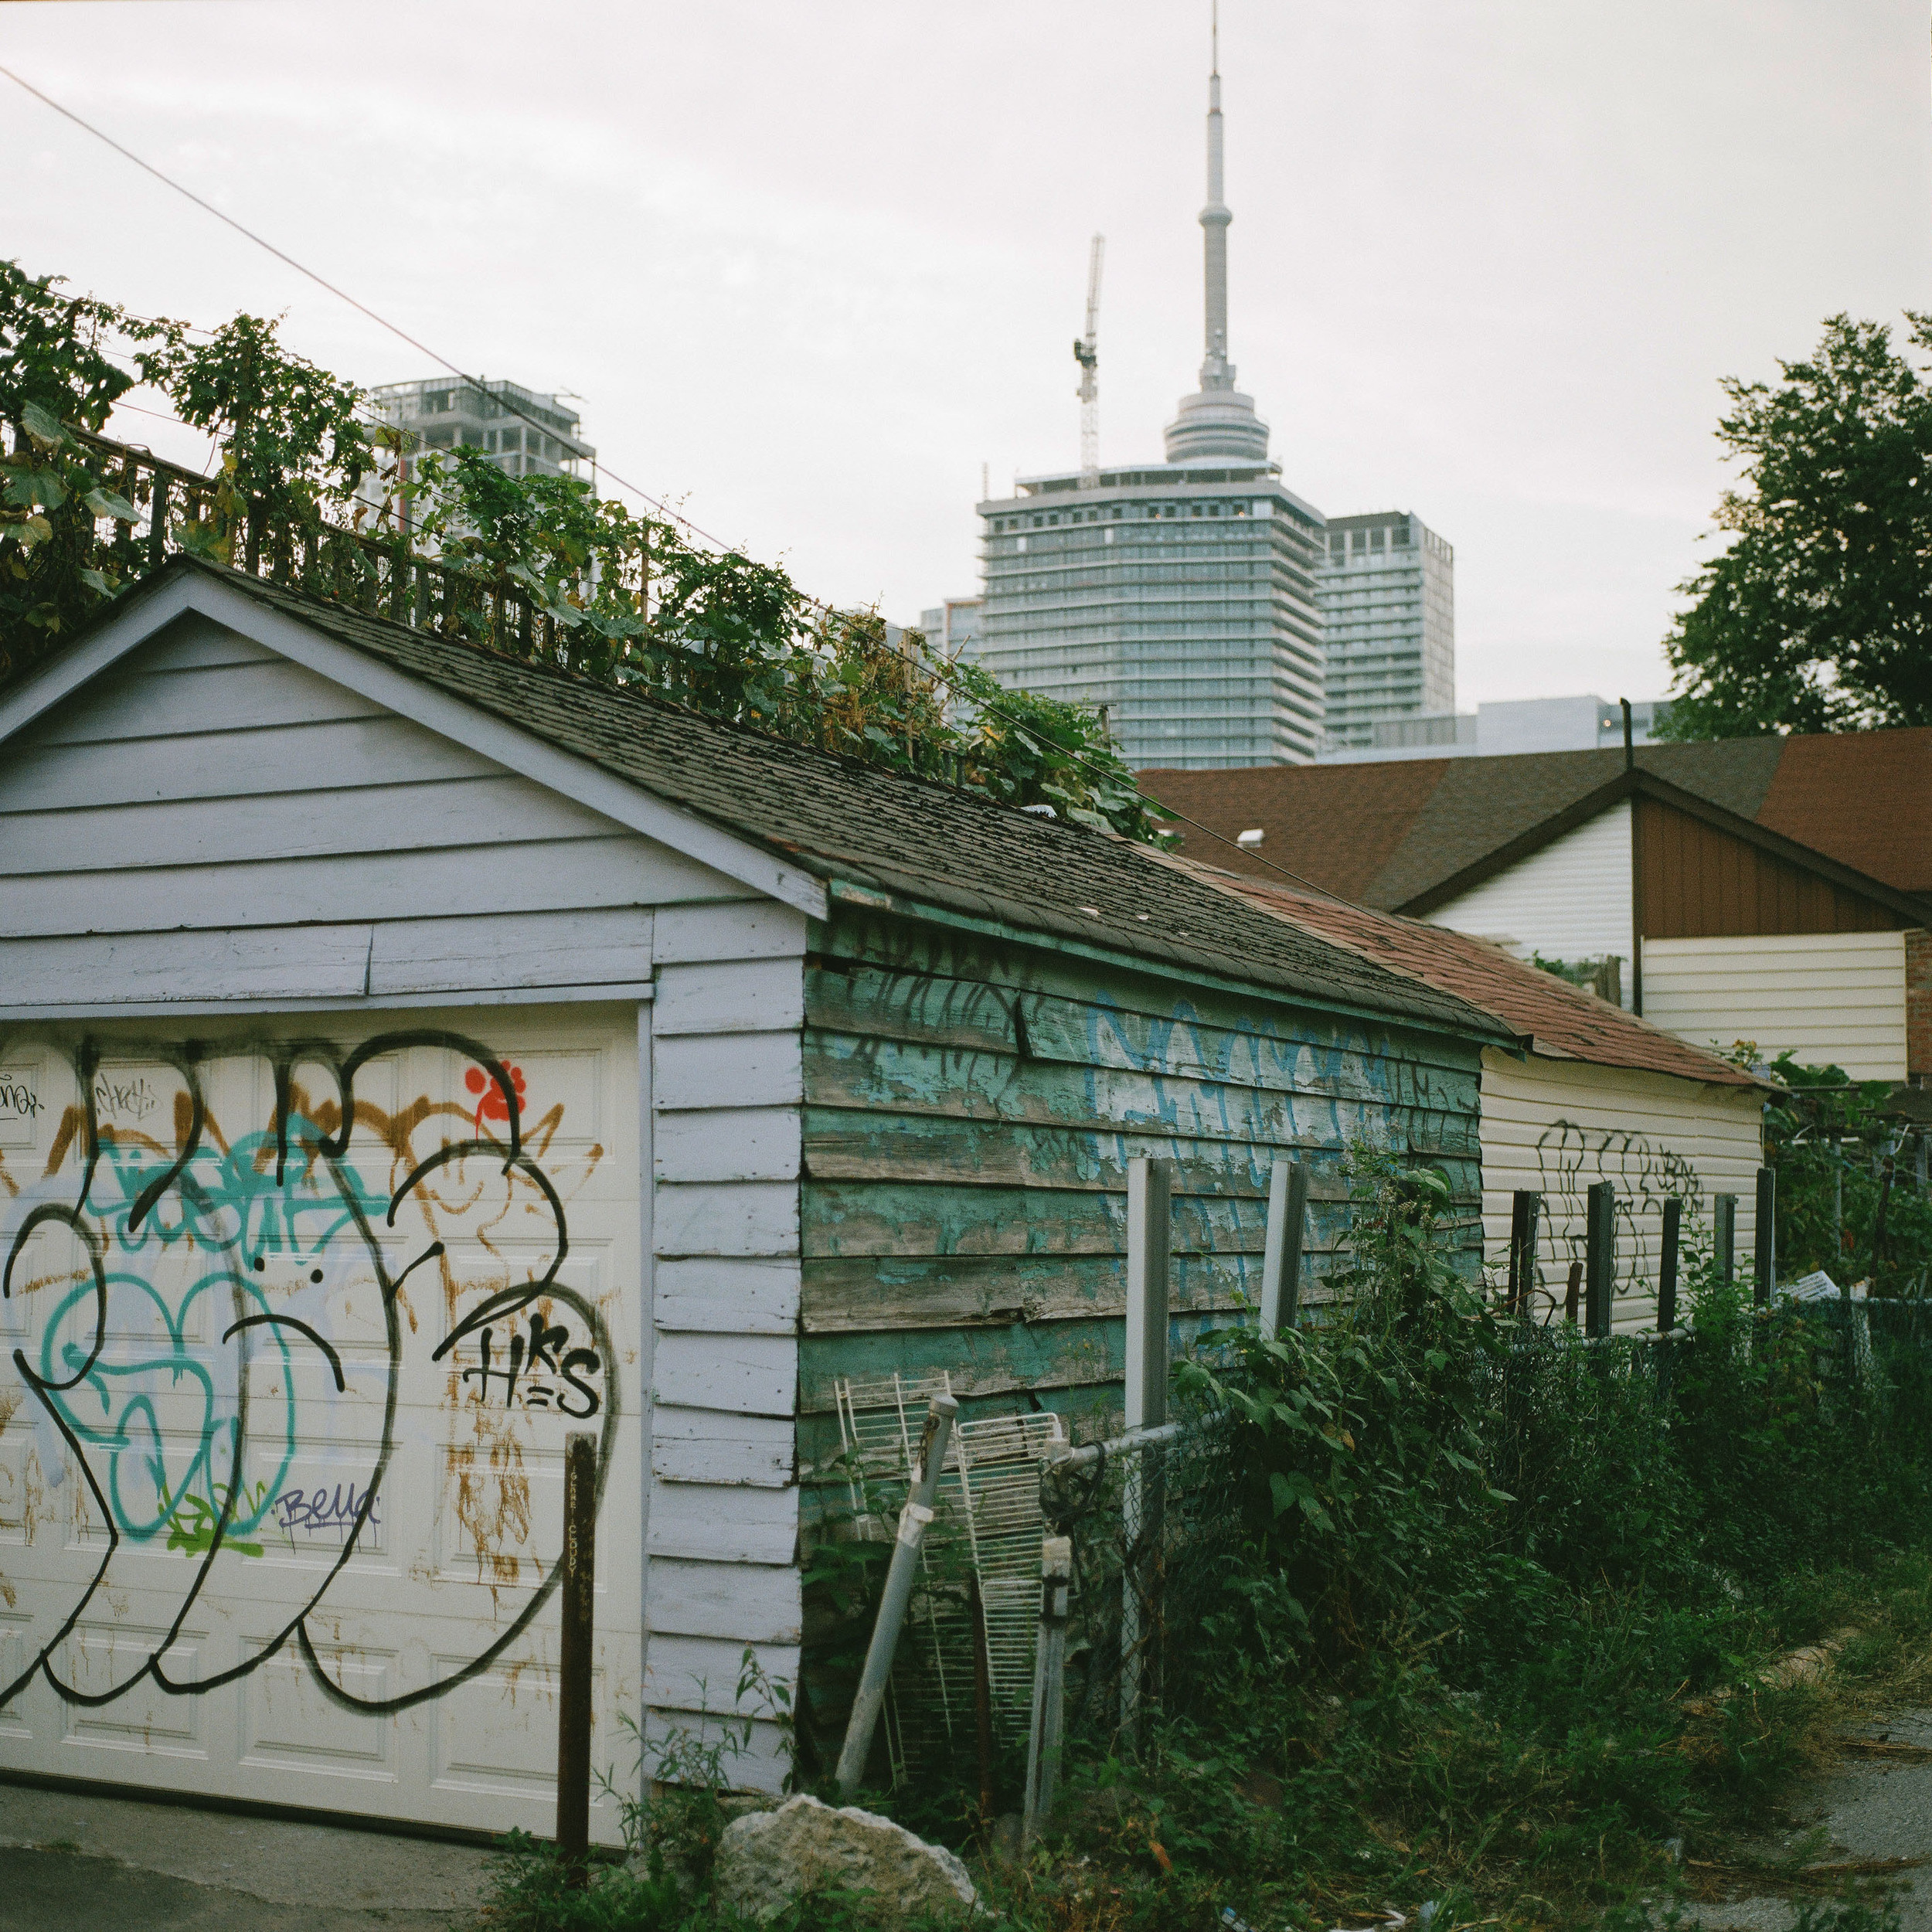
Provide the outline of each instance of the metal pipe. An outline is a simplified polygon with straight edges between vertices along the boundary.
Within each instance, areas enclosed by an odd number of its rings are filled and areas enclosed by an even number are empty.
[[[934,1515],[934,1502],[958,1410],[958,1400],[947,1393],[930,1397],[906,1503],[902,1509],[882,1598],[836,1771],[836,1781],[842,1796],[851,1797],[862,1782],[915,1578],[925,1530]]]
[[[1185,1425],[1175,1422],[1152,1428],[1131,1431],[1102,1444],[1074,1447],[1063,1443],[1049,1444],[1046,1459],[1056,1468],[1085,1467],[1103,1458],[1131,1454],[1179,1440]]]

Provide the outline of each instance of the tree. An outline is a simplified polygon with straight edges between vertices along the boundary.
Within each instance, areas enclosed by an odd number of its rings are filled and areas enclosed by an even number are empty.
[[[1730,409],[1719,420],[1719,439],[1742,464],[1744,488],[1723,494],[1716,520],[1730,545],[1679,589],[1696,600],[1681,614],[1665,648],[1674,673],[1672,703],[1664,736],[1699,739],[1932,724],[1932,386],[1923,369],[1894,347],[1889,328],[1839,315],[1830,318],[1811,359],[1783,364],[1778,384],[1725,380]],[[1932,315],[1906,312],[1910,348],[1932,352]]]

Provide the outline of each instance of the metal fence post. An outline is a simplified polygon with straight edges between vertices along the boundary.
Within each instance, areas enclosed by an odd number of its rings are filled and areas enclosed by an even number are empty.
[[[1735,1277],[1736,1222],[1737,1197],[1733,1193],[1719,1193],[1713,1197],[1713,1230],[1714,1256],[1719,1281],[1728,1287]]]
[[[1767,1166],[1757,1169],[1754,1238],[1753,1301],[1757,1308],[1767,1309],[1775,1298],[1776,1169]]]
[[[859,1787],[875,1733],[916,1574],[925,1529],[934,1519],[934,1503],[959,1405],[956,1397],[944,1393],[930,1397],[907,1502],[902,1510],[882,1598],[835,1774],[841,1794],[849,1798]]]
[[[1022,1844],[1030,1843],[1052,1811],[1061,1757],[1064,1709],[1064,1662],[1072,1570],[1072,1544],[1070,1538],[1049,1536],[1043,1540],[1042,1597],[1037,1644],[1036,1678],[1022,1825]]]
[[[1260,1304],[1260,1330],[1269,1335],[1295,1325],[1298,1315],[1299,1278],[1309,1178],[1308,1166],[1299,1162],[1277,1160],[1273,1163]]]
[[[1129,1161],[1125,1369],[1125,1426],[1128,1431],[1157,1427],[1165,1421],[1169,1337],[1172,1164],[1165,1161],[1138,1158]],[[1151,1600],[1157,1573],[1162,1524],[1162,1475],[1147,1452],[1134,1458],[1124,1485],[1121,1648],[1121,1730],[1124,1743],[1133,1746],[1147,1674],[1147,1646],[1151,1634],[1143,1613],[1143,1597]]]
[[[1543,1196],[1535,1190],[1518,1189],[1513,1194],[1509,1264],[1509,1284],[1505,1307],[1508,1313],[1529,1315],[1536,1284],[1536,1254]]]
[[[1585,1330],[1590,1338],[1606,1338],[1611,1334],[1615,1276],[1615,1188],[1612,1182],[1601,1182],[1590,1185],[1587,1199]]]
[[[562,1624],[560,1652],[556,1836],[559,1854],[577,1883],[587,1877],[590,1788],[597,1437],[589,1431],[573,1431],[566,1440],[564,1537],[562,1571]]]

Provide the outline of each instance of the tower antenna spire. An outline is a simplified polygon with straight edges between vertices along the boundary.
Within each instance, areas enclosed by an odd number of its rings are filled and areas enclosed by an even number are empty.
[[[1104,247],[1104,236],[1097,233],[1092,237],[1084,336],[1074,341],[1073,353],[1083,373],[1077,392],[1081,404],[1081,487],[1097,487],[1099,478],[1097,385],[1097,325]]]
[[[1254,415],[1252,400],[1236,389],[1236,372],[1228,355],[1228,230],[1233,217],[1224,199],[1223,117],[1219,67],[1218,0],[1211,0],[1207,146],[1207,199],[1199,216],[1203,233],[1205,352],[1196,394],[1182,400],[1179,417],[1165,431],[1169,462],[1233,456],[1265,461],[1267,429]]]
[[[1211,17],[1211,66],[1207,126],[1208,199],[1199,217],[1204,232],[1206,355],[1201,375],[1202,390],[1232,389],[1234,374],[1227,360],[1227,229],[1233,219],[1223,199],[1223,130],[1218,58],[1218,0],[1213,0]]]

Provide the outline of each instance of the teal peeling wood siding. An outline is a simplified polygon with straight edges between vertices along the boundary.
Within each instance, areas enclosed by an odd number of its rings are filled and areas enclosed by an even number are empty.
[[[1479,1263],[1478,1043],[1325,1012],[1268,993],[1244,998],[1182,980],[839,906],[805,969],[800,1449],[808,1465],[835,1451],[834,1379],[948,1371],[970,1413],[1039,1403],[1093,1423],[1117,1410],[1122,1369],[1126,1162],[1139,1154],[1175,1161],[1175,1345],[1257,1298],[1271,1162],[1286,1152],[1312,1166],[1308,1298],[1316,1301],[1348,1230],[1343,1151],[1364,1136],[1443,1167],[1472,1216],[1464,1263]]]

